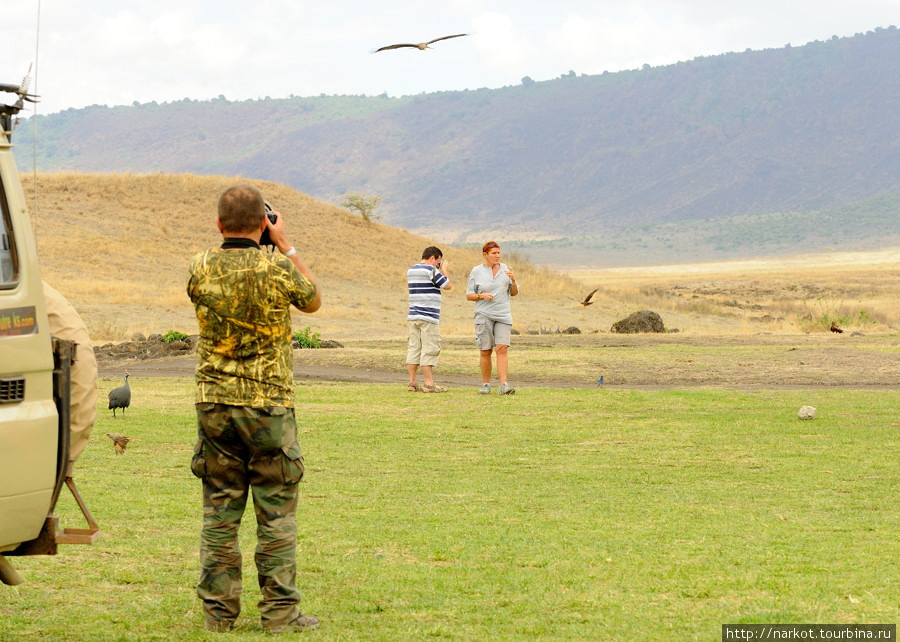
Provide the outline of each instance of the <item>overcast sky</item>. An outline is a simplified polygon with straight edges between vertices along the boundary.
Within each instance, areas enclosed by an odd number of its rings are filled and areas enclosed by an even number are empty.
[[[230,100],[345,94],[397,96],[518,84],[525,75],[539,82],[573,71],[580,75],[666,64],[717,53],[782,47],[900,25],[900,0],[251,0],[11,0],[4,3],[0,33],[0,83],[18,83],[32,63],[37,63],[32,85],[43,98],[37,112],[45,114],[95,104],[115,105],[224,97]],[[393,43],[414,43],[460,32],[469,36],[436,43],[431,50],[402,49],[372,54],[373,49]]]

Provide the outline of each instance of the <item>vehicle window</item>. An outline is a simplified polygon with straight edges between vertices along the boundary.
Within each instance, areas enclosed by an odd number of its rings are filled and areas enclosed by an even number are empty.
[[[16,255],[10,214],[4,185],[0,179],[0,207],[2,207],[0,231],[0,289],[6,289],[14,287],[18,281],[18,263]]]

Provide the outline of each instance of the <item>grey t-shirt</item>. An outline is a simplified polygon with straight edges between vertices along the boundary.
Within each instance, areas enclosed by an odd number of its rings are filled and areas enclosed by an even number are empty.
[[[489,293],[495,296],[492,300],[481,299],[476,302],[474,310],[476,315],[480,314],[495,321],[509,324],[513,323],[511,312],[510,299],[511,281],[506,274],[508,267],[500,262],[497,276],[493,275],[491,268],[482,264],[473,268],[468,279],[467,294],[474,294]]]

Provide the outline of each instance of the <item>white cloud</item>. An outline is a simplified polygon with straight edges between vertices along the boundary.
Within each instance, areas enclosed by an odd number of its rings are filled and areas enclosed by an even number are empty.
[[[600,16],[569,15],[560,27],[547,33],[547,42],[553,57],[570,61],[576,71],[591,74],[635,68],[648,64],[655,66],[692,58],[722,50],[709,43],[714,40],[727,42],[746,25],[742,18],[729,18],[717,23],[702,25],[685,21],[682,16],[664,13],[651,13],[645,9],[634,7],[627,12],[614,17]]]
[[[900,24],[900,0],[732,0],[448,0],[442,3],[424,3],[419,0],[341,0],[153,0],[42,0],[38,89],[43,96],[42,113],[86,105],[179,100],[185,97],[204,99],[223,94],[233,100],[270,96],[334,94],[406,95],[432,91],[499,86],[517,83],[526,74],[541,81],[567,72],[594,73],[669,63],[722,52],[793,45]],[[37,0],[18,0],[4,8],[0,31],[5,53],[0,65],[0,83],[18,82],[36,56]],[[381,45],[467,32],[471,37],[445,43],[429,52],[399,52],[394,56],[373,56],[368,52]]]
[[[495,12],[488,12],[473,18],[473,39],[476,50],[482,60],[490,67],[494,69],[504,69],[520,67],[524,63],[532,56],[535,48],[528,38],[517,29],[512,18],[506,14]]]

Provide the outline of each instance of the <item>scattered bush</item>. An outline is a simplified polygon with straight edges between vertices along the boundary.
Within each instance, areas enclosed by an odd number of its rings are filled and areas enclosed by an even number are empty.
[[[341,201],[340,205],[349,210],[358,212],[363,219],[367,222],[372,222],[381,218],[380,215],[373,214],[382,197],[353,193],[345,195]]]
[[[292,335],[293,340],[297,347],[301,348],[310,348],[314,349],[321,348],[320,334],[313,332],[309,326],[300,331],[296,332]]]
[[[167,343],[188,339],[189,335],[175,330],[171,330],[162,336],[163,341]]]
[[[798,323],[801,329],[806,332],[827,332],[833,324],[843,328],[852,327],[863,329],[873,326],[877,326],[879,322],[870,311],[862,309],[855,311],[845,306],[843,301],[836,303],[820,297],[812,306],[806,301],[806,314],[800,317]]]

